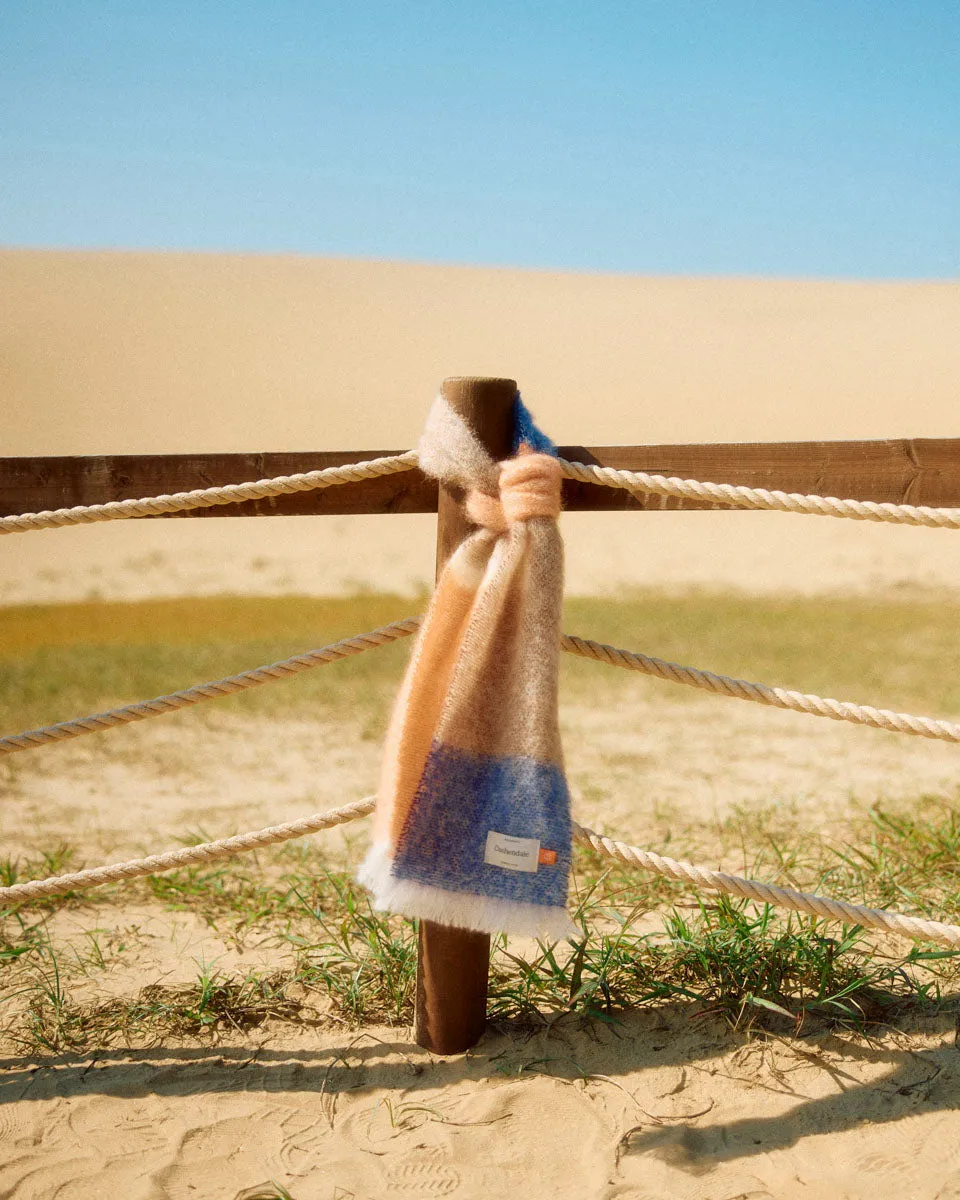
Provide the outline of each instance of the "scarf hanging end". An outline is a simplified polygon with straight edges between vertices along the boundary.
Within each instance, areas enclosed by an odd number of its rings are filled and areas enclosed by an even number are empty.
[[[372,847],[358,873],[359,880],[372,894],[375,909],[482,933],[529,937],[547,941],[582,940],[583,932],[571,919],[563,906],[534,903],[449,889],[396,875],[393,870],[393,860],[383,844]]]

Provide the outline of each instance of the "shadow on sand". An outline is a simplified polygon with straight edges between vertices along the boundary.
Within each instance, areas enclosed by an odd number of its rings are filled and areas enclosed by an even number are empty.
[[[629,1156],[652,1152],[688,1172],[709,1171],[721,1163],[794,1145],[809,1135],[843,1131],[868,1123],[894,1122],[909,1115],[960,1109],[960,1057],[952,1018],[940,1018],[925,1029],[923,1049],[910,1049],[905,1035],[880,1042],[824,1036],[814,1038],[744,1037],[716,1024],[695,1023],[683,1007],[627,1013],[615,1027],[567,1019],[534,1033],[508,1024],[490,1027],[480,1044],[467,1054],[446,1059],[435,1057],[390,1030],[325,1032],[326,1045],[250,1046],[108,1050],[78,1057],[68,1055],[0,1060],[0,1103],[98,1095],[126,1098],[232,1093],[311,1093],[320,1098],[377,1089],[416,1091],[456,1087],[460,1082],[548,1075],[566,1081],[606,1079],[623,1088],[636,1104],[638,1119],[622,1147]],[[758,1071],[743,1083],[781,1094],[778,1114],[724,1123],[716,1109],[708,1126],[698,1128],[681,1114],[662,1116],[646,1111],[640,1098],[644,1072],[670,1065],[715,1076],[722,1069],[728,1076],[731,1053],[753,1046],[760,1054],[773,1045],[830,1075],[831,1095],[810,1097],[792,1089],[788,1075]],[[784,1114],[783,1097],[797,1101]]]

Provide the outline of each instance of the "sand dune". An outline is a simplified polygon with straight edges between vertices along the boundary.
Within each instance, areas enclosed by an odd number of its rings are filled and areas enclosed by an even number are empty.
[[[667,279],[260,256],[1,251],[0,261],[0,395],[3,407],[3,455],[407,447],[413,443],[438,382],[449,374],[513,375],[546,429],[561,442],[596,444],[955,435],[960,411],[960,284]],[[50,532],[0,541],[0,602],[239,590],[341,592],[359,585],[407,589],[430,579],[433,522],[427,517],[161,522]],[[582,514],[566,518],[570,590],[583,593],[631,583],[738,585],[753,589],[866,589],[912,582],[950,586],[960,579],[960,540],[944,534],[777,515],[678,513],[646,516]]]

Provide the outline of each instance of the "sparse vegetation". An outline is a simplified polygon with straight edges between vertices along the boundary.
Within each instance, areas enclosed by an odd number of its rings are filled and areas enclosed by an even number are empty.
[[[272,1181],[267,1186],[256,1186],[251,1190],[244,1190],[238,1194],[237,1200],[295,1200],[291,1193],[283,1186]]]
[[[303,841],[209,867],[190,868],[89,895],[71,895],[0,911],[0,1026],[8,1046],[31,1053],[226,1037],[274,1022],[407,1023],[411,1015],[415,978],[415,929],[410,922],[373,912],[349,867],[325,856],[320,843]],[[720,1015],[735,1028],[766,1027],[795,1031],[826,1026],[860,1030],[957,1005],[960,955],[922,947],[896,958],[882,952],[860,931],[777,914],[759,905],[696,897],[679,884],[628,869],[580,847],[576,856],[573,902],[583,937],[567,945],[495,942],[489,1010],[496,1021],[540,1024],[570,1017],[613,1022],[628,1007],[680,1001],[695,1015]],[[224,600],[0,609],[0,719],[8,730],[75,716],[279,658],[393,620],[423,606],[395,597],[364,596],[342,601]],[[709,668],[892,706],[948,715],[960,710],[957,676],[935,668],[960,654],[955,605],[927,602],[762,600],[647,595],[616,601],[569,601],[565,625],[570,630]],[[717,824],[653,829],[645,844],[677,856],[694,856],[708,844],[712,858],[787,885],[944,919],[960,909],[960,809],[935,796],[908,805],[878,805],[825,836],[804,826],[782,808],[738,813]],[[121,912],[130,904],[198,917],[238,952],[253,944],[276,965],[256,971],[201,963],[192,982],[149,983],[133,995],[105,995],[97,983],[137,939],[137,930],[116,933]],[[379,736],[407,651],[400,645],[210,706],[256,717],[309,708],[314,714],[359,710],[373,737]],[[0,862],[0,883],[8,884],[85,865],[74,847],[64,843]],[[614,703],[621,689],[665,686],[567,659],[563,674],[599,703]],[[0,765],[0,777],[15,782],[16,759]]]
[[[605,864],[592,851],[578,850],[574,886],[575,918],[584,935],[572,943],[539,943],[521,951],[505,937],[495,940],[489,1009],[494,1020],[539,1025],[569,1015],[615,1023],[624,1009],[658,1003],[688,1003],[693,1015],[720,1015],[735,1029],[769,1026],[796,1031],[811,1025],[863,1031],[882,1023],[956,1007],[960,953],[919,947],[898,958],[880,951],[860,929],[843,929],[723,897],[698,900],[677,884]],[[23,1050],[76,1051],[97,1045],[144,1044],[242,1033],[272,1020],[404,1024],[411,1019],[416,967],[414,923],[376,912],[349,872],[329,868],[314,847],[307,857],[282,850],[204,871],[181,871],[143,883],[140,891],[172,910],[189,905],[239,947],[252,935],[285,965],[269,972],[231,973],[200,963],[194,983],[145,986],[135,997],[74,1001],[71,988],[109,965],[95,931],[88,931],[85,954],[55,946],[47,928],[61,900],[9,910],[1,917],[0,974],[8,1040]],[[803,883],[828,877],[836,895],[872,900],[887,895],[922,897],[925,911],[955,883],[956,861],[929,848],[948,845],[958,820],[952,809],[927,803],[919,817],[901,818],[877,809],[866,818],[873,840],[862,854],[825,842],[807,845],[803,866],[791,859],[789,877]],[[100,908],[125,903],[117,888],[96,898]],[[860,870],[861,855],[868,854],[876,869]],[[735,821],[725,831],[731,840],[738,835]]]

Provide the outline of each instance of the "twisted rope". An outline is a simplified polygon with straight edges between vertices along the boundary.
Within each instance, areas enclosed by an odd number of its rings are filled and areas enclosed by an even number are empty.
[[[400,454],[303,473],[159,496],[15,515],[0,518],[0,535],[96,522],[144,517],[229,504],[315,490],[414,469],[418,460],[414,451]]]
[[[411,635],[418,629],[421,618],[411,617],[300,655],[215,681],[199,685],[147,701],[9,736],[0,739],[0,757],[52,742],[65,740],[176,711],[182,708],[256,687],[357,654]]]
[[[636,493],[697,500],[755,510],[768,510],[918,526],[960,529],[960,508],[937,508],[818,496],[683,479],[581,463],[559,459],[564,477],[586,483],[622,489]]]
[[[717,694],[848,723],[960,744],[960,726],[954,723],[782,689],[703,671],[571,635],[562,635],[561,647],[564,652]],[[419,627],[422,617],[410,617],[377,629],[291,658],[140,703],[0,738],[0,757],[47,744],[132,723],[265,684],[412,635]]]
[[[700,500],[747,509],[779,511],[918,526],[960,529],[960,510],[825,497],[683,479],[559,459],[564,477],[580,482],[622,489],[635,493]],[[34,513],[18,514],[0,518],[0,535],[103,521],[151,516],[314,490],[413,469],[418,464],[415,450],[401,454],[309,472],[165,495]]]
[[[699,867],[683,861],[673,860],[608,837],[574,823],[574,837],[613,859],[671,879],[692,884],[696,887],[740,897],[792,911],[809,914],[826,920],[858,925],[901,935],[914,940],[930,940],[960,950],[960,926],[860,906]]]
[[[865,706],[783,689],[716,674],[662,660],[571,635],[563,635],[561,645],[565,652],[720,695],[849,723],[955,743],[960,742],[960,725],[946,721]]]
[[[960,950],[960,927],[886,911],[868,908],[722,873],[665,857],[608,837],[574,823],[573,837],[617,861],[708,890],[724,893],[833,921],[873,928],[917,940],[934,941]],[[139,859],[0,888],[0,904],[15,904],[94,888],[188,866],[210,863],[317,832],[367,816],[375,806],[375,797],[367,797],[359,801],[301,819],[236,836]]]
[[[143,858],[0,888],[0,902],[12,904],[80,891],[193,865],[210,863],[333,827],[367,815],[374,807],[375,797],[367,797],[359,801],[298,820],[219,840]]]

